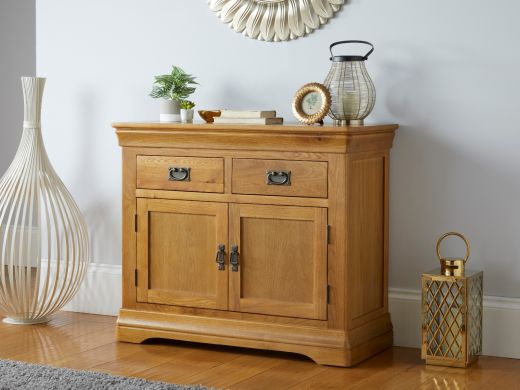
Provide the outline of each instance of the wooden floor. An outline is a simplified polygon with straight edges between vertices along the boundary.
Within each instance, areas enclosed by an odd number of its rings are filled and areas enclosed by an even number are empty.
[[[520,360],[487,357],[483,357],[468,370],[436,367],[424,367],[417,349],[394,347],[353,368],[340,368],[320,366],[306,358],[290,354],[179,342],[154,341],[139,345],[116,342],[114,334],[115,317],[111,317],[65,312],[56,315],[49,324],[28,326],[0,324],[0,358],[118,374],[182,384],[201,384],[218,388],[241,389],[467,389],[520,389]]]

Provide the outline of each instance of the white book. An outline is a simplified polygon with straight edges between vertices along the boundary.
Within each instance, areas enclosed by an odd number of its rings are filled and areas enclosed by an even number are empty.
[[[221,110],[221,116],[219,117],[226,118],[276,118],[276,110],[266,111],[244,110]]]
[[[274,125],[283,124],[283,118],[227,118],[222,116],[220,117],[214,117],[214,124],[249,124],[270,125]]]

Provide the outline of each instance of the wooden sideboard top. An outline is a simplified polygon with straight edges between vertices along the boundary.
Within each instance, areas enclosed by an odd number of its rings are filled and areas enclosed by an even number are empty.
[[[150,122],[121,122],[111,124],[116,130],[121,147],[187,148],[233,149],[318,152],[341,153],[348,153],[386,149],[391,148],[397,124],[383,124],[359,126],[328,126],[292,124],[278,125],[240,125],[196,123],[191,124]]]
[[[111,125],[118,130],[147,131],[155,131],[159,130],[164,131],[187,131],[202,132],[207,131],[246,132],[274,133],[325,134],[362,134],[388,132],[394,132],[399,126],[396,124],[378,124],[359,126],[340,126],[324,125],[326,126],[295,124],[273,125],[227,124],[192,123],[188,124],[184,123],[142,122],[116,122]]]

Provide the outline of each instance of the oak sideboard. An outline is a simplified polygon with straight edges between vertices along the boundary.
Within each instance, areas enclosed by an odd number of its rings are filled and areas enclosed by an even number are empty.
[[[377,125],[349,127],[284,125],[280,126],[150,123],[114,123],[123,156],[122,224],[123,234],[123,300],[117,323],[117,340],[138,343],[150,338],[162,338],[291,352],[306,355],[321,365],[351,366],[392,345],[392,327],[388,311],[387,285],[388,265],[388,232],[389,154],[397,125]]]

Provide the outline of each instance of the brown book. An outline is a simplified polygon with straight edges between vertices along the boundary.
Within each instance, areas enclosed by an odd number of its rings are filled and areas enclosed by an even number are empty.
[[[221,117],[230,118],[276,118],[276,110],[269,111],[247,110],[221,110]]]
[[[271,118],[229,118],[220,116],[222,117],[214,117],[214,124],[248,124],[269,125],[274,125],[283,124],[283,118],[279,117]]]

